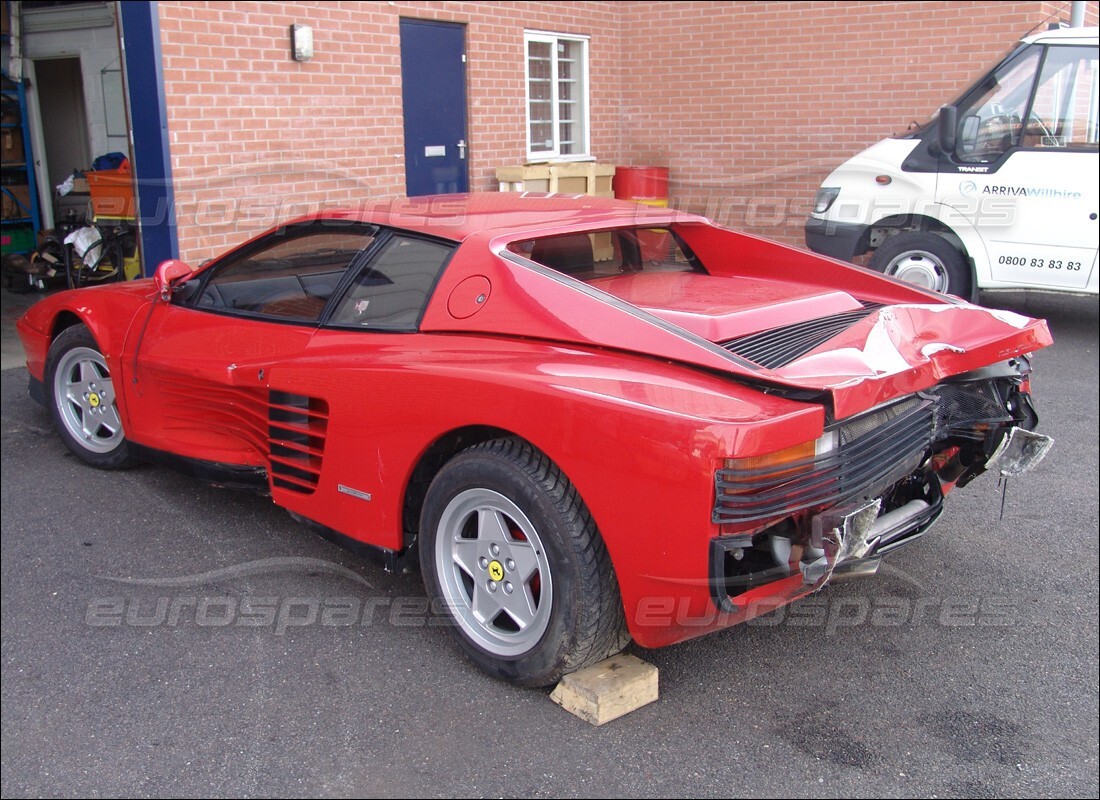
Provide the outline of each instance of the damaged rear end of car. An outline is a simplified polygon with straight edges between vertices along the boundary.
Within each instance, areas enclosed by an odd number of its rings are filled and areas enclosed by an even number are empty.
[[[778,582],[786,582],[785,590],[801,594],[822,588],[833,579],[874,574],[882,556],[924,535],[942,514],[946,495],[988,471],[1007,476],[1028,470],[1045,455],[1052,441],[1032,431],[1038,421],[1029,394],[1030,359],[1020,355],[993,366],[958,375],[933,386],[845,419],[831,421],[818,440],[763,456],[727,459],[715,475],[715,501],[712,520],[724,533],[711,541],[711,589],[718,608],[733,613],[769,594],[753,590]]]
[[[942,516],[947,495],[988,471],[1005,478],[1029,470],[1043,458],[1053,442],[1035,431],[1039,419],[1030,396],[1031,354],[1052,342],[1045,322],[931,293],[766,240],[691,221],[592,236],[593,254],[575,233],[549,244],[536,240],[510,245],[514,253],[582,281],[588,293],[605,292],[621,314],[619,324],[605,332],[586,327],[589,341],[642,353],[642,337],[625,338],[629,316],[652,323],[643,347],[649,355],[725,375],[760,393],[762,414],[777,399],[820,409],[821,424],[812,437],[795,444],[741,435],[759,423],[748,421],[722,440],[729,449],[709,466],[712,494],[703,576],[698,556],[669,554],[637,584],[624,579],[624,597],[633,635],[643,646],[661,646],[752,619],[842,579],[875,574],[885,555],[924,536]],[[699,547],[699,531],[682,529],[673,539],[683,548]],[[676,515],[670,512],[657,523],[674,530]],[[563,327],[581,328],[580,317],[563,320]],[[619,533],[604,531],[614,552]]]

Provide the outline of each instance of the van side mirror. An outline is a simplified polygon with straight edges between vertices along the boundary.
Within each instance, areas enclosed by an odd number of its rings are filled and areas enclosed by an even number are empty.
[[[165,302],[170,301],[172,294],[172,284],[186,276],[190,276],[193,272],[192,268],[186,262],[176,259],[163,261],[157,268],[154,275],[154,283],[160,299]]]
[[[938,125],[938,143],[942,153],[949,155],[955,153],[957,142],[957,109],[950,105],[940,107]]]

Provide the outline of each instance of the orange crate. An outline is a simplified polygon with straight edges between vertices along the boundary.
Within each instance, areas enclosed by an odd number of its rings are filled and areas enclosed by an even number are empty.
[[[136,209],[133,190],[132,175],[127,167],[113,170],[88,171],[84,174],[88,184],[94,215],[100,217],[136,219]]]

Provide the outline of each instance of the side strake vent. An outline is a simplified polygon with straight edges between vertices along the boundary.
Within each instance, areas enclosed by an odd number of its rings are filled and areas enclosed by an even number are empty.
[[[269,424],[268,428],[270,473],[273,486],[305,494],[315,492],[320,476],[328,419],[328,407],[325,401],[291,393],[272,390],[269,394]]]
[[[881,308],[884,304],[872,303],[863,303],[863,308],[752,334],[721,343],[722,347],[735,354],[767,368],[776,369],[786,366]]]

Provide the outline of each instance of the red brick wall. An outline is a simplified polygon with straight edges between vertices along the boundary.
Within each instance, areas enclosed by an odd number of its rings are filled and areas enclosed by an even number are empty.
[[[872,143],[933,115],[1031,30],[1041,31],[1054,16],[1069,21],[1069,3],[1011,2],[872,2],[668,3],[632,2],[624,4],[624,79],[622,114],[624,160],[637,165],[652,163],[670,167],[673,203],[688,210],[701,211],[729,225],[801,245],[803,225],[815,190],[834,167]],[[1087,7],[1094,26],[1097,3]]]
[[[496,190],[495,167],[524,162],[524,28],[591,35],[592,150],[601,160],[614,161],[619,157],[619,96],[621,77],[619,10],[614,2],[549,3],[403,2],[394,3],[322,2],[183,2],[158,5],[181,257],[197,262],[282,219],[322,207],[397,196],[404,192],[399,20],[403,16],[467,24],[470,189]],[[315,58],[301,63],[290,60],[288,27],[295,22],[313,27]]]
[[[475,191],[495,190],[495,167],[524,162],[524,29],[591,35],[592,153],[605,163],[670,166],[674,204],[712,214],[723,222],[800,244],[807,205],[823,177],[845,158],[913,120],[927,117],[1022,36],[1057,11],[1068,18],[1068,3],[1016,2],[782,2],[760,3],[662,2],[395,2],[184,2],[158,4],[181,256],[196,263],[286,217],[328,206],[399,196],[404,190],[399,21],[404,16],[464,23],[467,27],[470,184]],[[288,26],[294,22],[313,26],[316,57],[304,64],[290,60]],[[1095,25],[1096,2],[1088,7]]]

